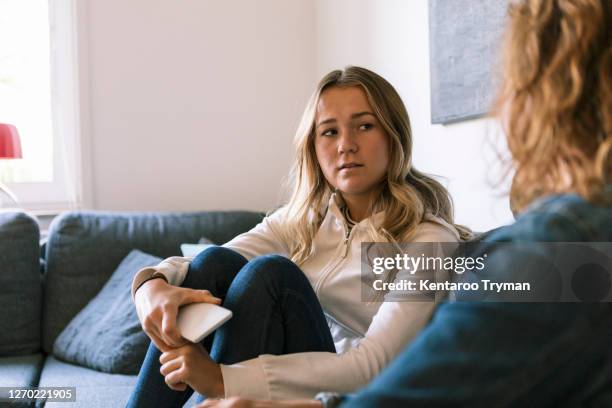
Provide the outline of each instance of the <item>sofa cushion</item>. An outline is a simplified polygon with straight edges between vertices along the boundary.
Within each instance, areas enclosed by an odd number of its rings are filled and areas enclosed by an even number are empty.
[[[53,408],[51,407],[63,408],[67,407],[74,408],[94,408],[125,407],[133,389],[133,386],[117,385],[113,386],[109,386],[100,381],[99,385],[94,385],[80,386],[76,387],[76,400],[73,402],[49,402],[45,401],[44,405],[40,404],[35,407],[40,408]]]
[[[76,402],[69,403],[71,408],[91,408],[124,407],[127,402],[136,382],[136,376],[103,373],[90,369],[62,362],[50,355],[45,362],[40,379],[40,386],[76,386]],[[44,407],[65,407],[66,403],[55,403],[47,402]],[[185,406],[192,407],[197,397],[195,392]]]
[[[39,375],[43,364],[44,356],[40,353],[20,356],[2,357],[0,359],[0,384],[4,387],[15,387],[36,386],[38,383]]]
[[[70,402],[69,407],[116,407],[125,406],[136,380],[136,376],[105,373],[60,361],[49,355],[44,364],[39,383],[39,387],[76,387],[76,402]],[[58,403],[45,402],[44,407],[55,406],[62,407],[68,405],[64,403]]]
[[[133,249],[121,263],[99,293],[77,314],[56,339],[52,353],[59,359],[108,373],[123,374],[137,374],[144,358],[150,341],[141,328],[131,297],[131,282],[137,271],[144,267],[158,264],[162,259]]]
[[[44,357],[41,353],[27,355],[6,357],[0,357],[0,385],[3,387],[37,387],[38,381],[43,363]],[[29,407],[33,406],[30,402],[23,400],[8,404],[0,402],[0,407],[8,406],[12,408]],[[9,393],[6,388],[5,390],[0,390],[0,400],[9,398]]]
[[[97,294],[123,258],[133,249],[138,248],[143,251],[163,258],[180,254],[180,243],[195,242],[202,236],[206,236],[216,243],[223,243],[254,226],[262,218],[262,214],[249,212],[155,213],[136,214],[89,211],[85,212],[68,212],[56,218],[51,225],[46,251],[45,289],[43,303],[43,349],[50,354],[55,339],[76,314]]]
[[[0,322],[0,356],[22,355],[40,352],[41,342],[40,334],[42,291],[39,257],[39,229],[36,220],[27,214],[18,212],[0,213],[0,308],[2,315]]]
[[[216,245],[211,241],[203,236],[197,243],[185,243],[181,244],[180,248],[183,256],[186,257],[194,257],[201,252],[206,249],[210,247]]]
[[[45,360],[40,377],[39,386],[74,386],[78,387],[83,386],[94,386],[98,385],[111,386],[134,386],[136,381],[136,376],[132,375],[112,374],[100,372],[95,370],[72,364],[61,361],[50,355]]]

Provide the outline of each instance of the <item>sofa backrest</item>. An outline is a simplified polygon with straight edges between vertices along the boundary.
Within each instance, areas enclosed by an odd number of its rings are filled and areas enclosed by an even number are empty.
[[[219,245],[256,225],[264,216],[260,213],[242,211],[183,213],[121,213],[89,211],[65,213],[56,218],[51,225],[45,253],[46,264],[45,271],[43,309],[43,349],[50,353],[57,336],[70,321],[99,291],[125,256],[134,248],[163,258],[180,254],[180,243],[195,243],[204,236]]]
[[[34,218],[22,212],[2,212],[0,216],[0,308],[1,312],[0,323],[0,356],[22,355],[35,353],[41,350],[41,316],[42,292],[40,266],[40,236],[38,224]]]

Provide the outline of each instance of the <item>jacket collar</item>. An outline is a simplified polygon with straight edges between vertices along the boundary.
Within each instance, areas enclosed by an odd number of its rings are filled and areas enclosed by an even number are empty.
[[[347,221],[342,213],[342,209],[346,204],[340,194],[333,192],[328,203],[328,213],[334,216],[340,222],[347,226]],[[427,213],[425,216],[425,221],[437,224],[445,228],[453,234],[457,240],[461,239],[456,228],[440,217]],[[357,223],[356,223],[354,227],[365,224],[370,217],[375,228],[377,228],[382,225],[384,219],[385,213],[384,211],[380,211],[365,219]]]
[[[328,212],[334,216],[340,221],[346,225],[348,224],[343,214],[342,209],[346,204],[340,193],[333,192],[328,203]],[[375,227],[381,226],[384,219],[384,211],[379,211],[371,216],[364,219],[359,222],[356,222],[355,225],[356,226],[365,224],[370,217]]]

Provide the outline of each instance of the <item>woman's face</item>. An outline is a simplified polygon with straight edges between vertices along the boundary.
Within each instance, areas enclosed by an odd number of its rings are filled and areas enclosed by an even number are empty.
[[[327,181],[343,194],[344,199],[369,199],[376,186],[386,175],[389,163],[389,138],[374,114],[363,89],[357,86],[349,87],[332,87],[325,90],[321,95],[316,108],[314,145],[318,162]]]

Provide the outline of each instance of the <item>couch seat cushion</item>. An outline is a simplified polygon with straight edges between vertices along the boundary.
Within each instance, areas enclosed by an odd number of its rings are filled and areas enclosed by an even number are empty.
[[[0,385],[3,387],[33,387],[37,386],[41,369],[42,368],[44,356],[40,353],[21,356],[0,357]],[[32,405],[25,401],[9,404],[11,408],[29,407]],[[9,392],[0,392],[0,397],[7,398]],[[5,406],[3,402],[0,402],[0,406]]]
[[[41,387],[61,386],[68,387],[76,387],[76,403],[70,403],[70,407],[116,407],[125,406],[136,380],[136,376],[116,374],[108,374],[79,366],[62,362],[49,355],[44,364],[39,383]],[[48,402],[43,406],[66,406],[66,403],[54,403]]]
[[[92,408],[121,407],[125,406],[136,382],[136,376],[116,374],[109,374],[86,368],[62,362],[50,356],[45,362],[40,379],[40,386],[76,386],[76,403],[70,403],[70,408]],[[47,402],[44,407],[65,407],[66,403],[55,403]],[[185,406],[189,407],[193,406],[196,399],[195,392]]]
[[[36,386],[39,378],[44,358],[42,354],[38,353],[37,354],[33,354],[21,356],[1,357],[0,360],[0,383],[3,387]]]

